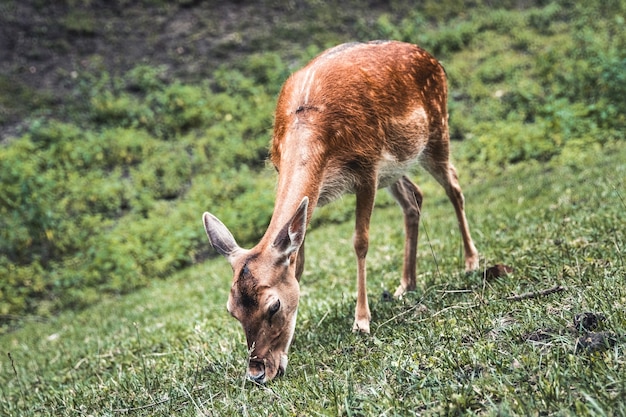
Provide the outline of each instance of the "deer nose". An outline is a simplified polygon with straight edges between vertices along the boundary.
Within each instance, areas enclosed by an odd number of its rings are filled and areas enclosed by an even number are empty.
[[[259,361],[250,361],[247,375],[250,380],[257,383],[261,384],[265,383],[266,378],[265,367],[264,363]]]
[[[265,382],[265,372],[263,371],[255,375],[255,374],[248,372],[248,377],[250,380],[259,384],[264,384]]]

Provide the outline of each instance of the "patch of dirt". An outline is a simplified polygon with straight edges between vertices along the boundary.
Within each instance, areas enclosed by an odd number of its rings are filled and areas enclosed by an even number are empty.
[[[608,349],[614,346],[618,340],[615,334],[611,332],[600,332],[596,333],[590,332],[578,338],[576,342],[575,353],[592,352]]]
[[[82,72],[103,70],[113,74],[120,74],[139,64],[165,66],[169,76],[192,82],[208,78],[221,63],[236,60],[259,51],[265,44],[283,50],[302,48],[298,44],[312,41],[305,37],[307,28],[302,22],[314,22],[320,8],[307,1],[274,2],[242,0],[224,2],[192,0],[162,1],[111,1],[105,0],[73,1],[5,0],[0,3],[0,89],[5,97],[0,97],[0,140],[19,131],[20,124],[36,110],[62,107],[70,92],[77,87]],[[390,5],[380,1],[372,1],[364,4],[358,15],[376,15],[389,9]],[[354,27],[342,22],[357,19],[350,15],[351,6],[338,18],[333,33],[344,27],[347,39]],[[331,6],[343,11],[338,4]],[[325,13],[333,13],[329,6]]]
[[[584,331],[594,331],[607,319],[602,313],[585,312],[575,315],[573,323],[576,330],[581,332]]]
[[[546,344],[556,337],[568,336],[576,338],[574,352],[576,354],[590,353],[608,349],[620,341],[620,337],[610,331],[602,331],[596,332],[602,325],[606,318],[602,313],[584,312],[585,313],[576,314],[573,319],[573,324],[560,329],[547,328],[534,331],[522,336],[524,341]]]
[[[114,2],[95,0],[80,6],[69,7],[63,2],[49,2],[41,7],[37,1],[15,1],[3,6],[0,22],[3,36],[0,41],[0,71],[38,88],[63,88],[62,79],[72,71],[79,71],[90,65],[99,65],[113,72],[126,70],[139,63],[169,66],[177,76],[199,79],[213,71],[220,61],[236,58],[239,53],[250,52],[246,42],[247,34],[253,28],[240,26],[241,21],[262,26],[271,22],[273,10],[242,2],[197,2],[190,7],[174,2],[152,7],[136,2]]]
[[[138,2],[113,2],[98,0],[88,2],[76,2],[77,6],[69,7],[66,2],[16,1],[3,2],[0,8],[0,75],[2,84],[17,86],[13,91],[32,101],[35,109],[43,94],[47,95],[40,107],[63,106],[63,101],[79,82],[81,73],[85,71],[107,71],[112,74],[120,74],[139,64],[164,65],[172,76],[195,80],[207,77],[220,61],[236,58],[238,54],[246,52],[244,35],[234,36],[242,30],[237,23],[241,20],[252,20],[246,15],[255,15],[259,25],[265,14],[256,13],[254,6],[221,1],[217,7],[210,2],[198,2],[192,8],[178,4],[149,7]],[[0,136],[16,132],[15,126],[32,108],[7,103],[3,99],[0,103]]]

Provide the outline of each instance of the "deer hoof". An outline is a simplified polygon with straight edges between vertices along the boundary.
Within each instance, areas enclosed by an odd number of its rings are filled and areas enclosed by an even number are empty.
[[[465,263],[465,271],[467,272],[471,272],[477,270],[479,267],[479,259],[478,255],[466,258]]]
[[[406,285],[405,284],[401,284],[396,290],[394,294],[395,299],[396,298],[400,298],[407,293],[413,291],[415,291],[416,287],[415,283],[411,283]]]
[[[408,291],[403,287],[405,286],[400,285],[396,290],[394,293],[394,297],[396,298],[400,298]]]
[[[369,319],[365,318],[361,319],[359,319],[355,320],[353,327],[353,332],[360,332],[369,334],[370,332],[370,324]]]

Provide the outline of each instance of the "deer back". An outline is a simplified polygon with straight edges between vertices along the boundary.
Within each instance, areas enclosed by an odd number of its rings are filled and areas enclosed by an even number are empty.
[[[280,174],[276,201],[288,201],[286,211],[291,214],[305,195],[310,198],[309,217],[316,205],[326,204],[345,192],[354,192],[362,181],[378,181],[378,187],[386,186],[420,157],[429,157],[425,153],[447,152],[447,93],[445,72],[436,59],[415,45],[392,41],[340,45],[325,52],[289,78],[281,91],[276,108],[274,133],[270,151],[272,162]],[[301,191],[291,198],[287,195],[296,190]],[[429,143],[431,138],[441,143]]]

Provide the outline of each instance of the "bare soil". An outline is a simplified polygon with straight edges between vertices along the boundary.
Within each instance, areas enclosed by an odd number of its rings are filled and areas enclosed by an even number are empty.
[[[315,39],[323,39],[323,19],[319,19],[320,8],[313,7],[305,0],[282,1],[116,0],[67,0],[63,1],[19,0],[5,0],[0,3],[0,117],[0,140],[19,133],[28,117],[37,111],[54,112],[60,110],[85,71],[105,71],[118,75],[139,64],[165,66],[168,76],[192,82],[207,78],[222,63],[236,60],[269,47],[287,52]],[[337,14],[332,33],[343,30],[349,40],[357,16],[374,16],[387,10],[387,5],[374,1],[360,4],[362,10],[351,14],[349,5],[329,5],[324,12],[326,16]]]

